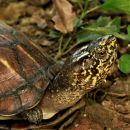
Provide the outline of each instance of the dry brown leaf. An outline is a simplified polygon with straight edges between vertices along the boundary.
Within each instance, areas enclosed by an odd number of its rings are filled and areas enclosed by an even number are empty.
[[[40,5],[45,5],[50,1],[48,0],[26,0],[28,3],[36,6],[37,5],[42,6]]]
[[[1,11],[0,18],[2,20],[4,20],[10,22],[8,23],[13,23],[17,22],[18,18],[25,15],[25,9],[27,8],[27,4],[23,2],[18,2],[20,3],[11,3],[5,8],[0,8],[0,13]]]
[[[66,0],[54,0],[54,2],[56,9],[56,14],[52,19],[54,22],[55,23],[54,28],[59,31],[63,33],[71,32],[73,31],[74,23],[76,19],[76,15],[75,12],[72,11],[72,5]]]

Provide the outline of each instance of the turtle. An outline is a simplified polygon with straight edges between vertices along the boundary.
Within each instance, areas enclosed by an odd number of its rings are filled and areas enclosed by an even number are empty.
[[[34,43],[23,34],[17,31],[13,28],[9,26],[2,22],[0,22],[0,116],[5,117],[10,117],[16,115],[21,115],[23,119],[27,119],[31,122],[38,122],[44,119],[49,119],[53,117],[57,113],[60,111],[70,107],[77,103],[86,93],[90,91],[99,86],[102,81],[106,79],[107,75],[111,73],[111,69],[117,58],[117,51],[118,45],[116,39],[113,35],[106,35],[97,39],[89,44],[86,44],[79,49],[74,52],[70,57],[68,57],[64,63],[54,61],[55,60],[45,53]]]

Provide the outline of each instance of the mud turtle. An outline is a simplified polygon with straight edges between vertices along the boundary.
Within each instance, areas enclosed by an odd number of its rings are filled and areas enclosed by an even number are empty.
[[[43,119],[49,119],[59,111],[74,105],[77,102],[89,91],[99,85],[101,81],[105,79],[110,72],[111,68],[113,64],[116,59],[116,55],[117,45],[115,37],[108,35],[98,39],[90,44],[84,46],[78,50],[67,59],[63,65],[58,63],[57,63],[44,53],[30,40],[27,39],[23,34],[16,31],[16,30],[1,22],[0,23],[0,116],[7,117],[19,114],[23,114],[29,120],[34,122]]]

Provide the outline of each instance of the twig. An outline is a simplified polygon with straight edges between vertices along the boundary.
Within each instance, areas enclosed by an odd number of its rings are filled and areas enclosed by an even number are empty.
[[[86,101],[82,100],[80,102],[75,105],[75,106],[71,108],[60,117],[57,119],[47,124],[43,124],[43,125],[40,124],[39,126],[33,125],[29,127],[29,129],[33,129],[46,128],[52,127],[56,125],[62,121],[71,114],[77,110],[85,106],[85,102]]]
[[[61,35],[60,39],[59,40],[59,47],[57,55],[56,54],[55,59],[58,59],[62,52],[62,48],[61,50],[62,46],[62,44],[64,36],[65,35]]]

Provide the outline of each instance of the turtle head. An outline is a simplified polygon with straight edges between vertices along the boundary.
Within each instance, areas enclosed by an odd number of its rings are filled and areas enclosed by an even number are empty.
[[[91,84],[90,86],[94,87],[101,79],[105,79],[110,72],[114,62],[115,62],[117,55],[117,49],[118,45],[117,44],[116,39],[114,36],[110,35],[106,35],[106,36],[99,38],[95,41],[89,44],[84,46],[80,49],[74,53],[71,60],[72,60],[73,68],[73,75],[77,75],[73,79],[77,78],[79,80],[77,82],[82,86],[87,83]],[[75,80],[73,81],[75,82]]]
[[[116,59],[116,55],[117,45],[116,38],[110,35],[108,35],[101,38],[100,38],[93,42],[89,44],[84,46],[78,50],[71,56],[68,58],[62,68],[53,81],[52,85],[50,85],[45,94],[42,103],[43,115],[44,119],[48,119],[54,115],[59,111],[69,107],[72,106],[84,96],[88,91],[92,90],[95,86],[99,85],[100,81],[105,78],[110,72],[112,65],[115,61]],[[50,107],[50,103],[51,105],[53,107]]]

